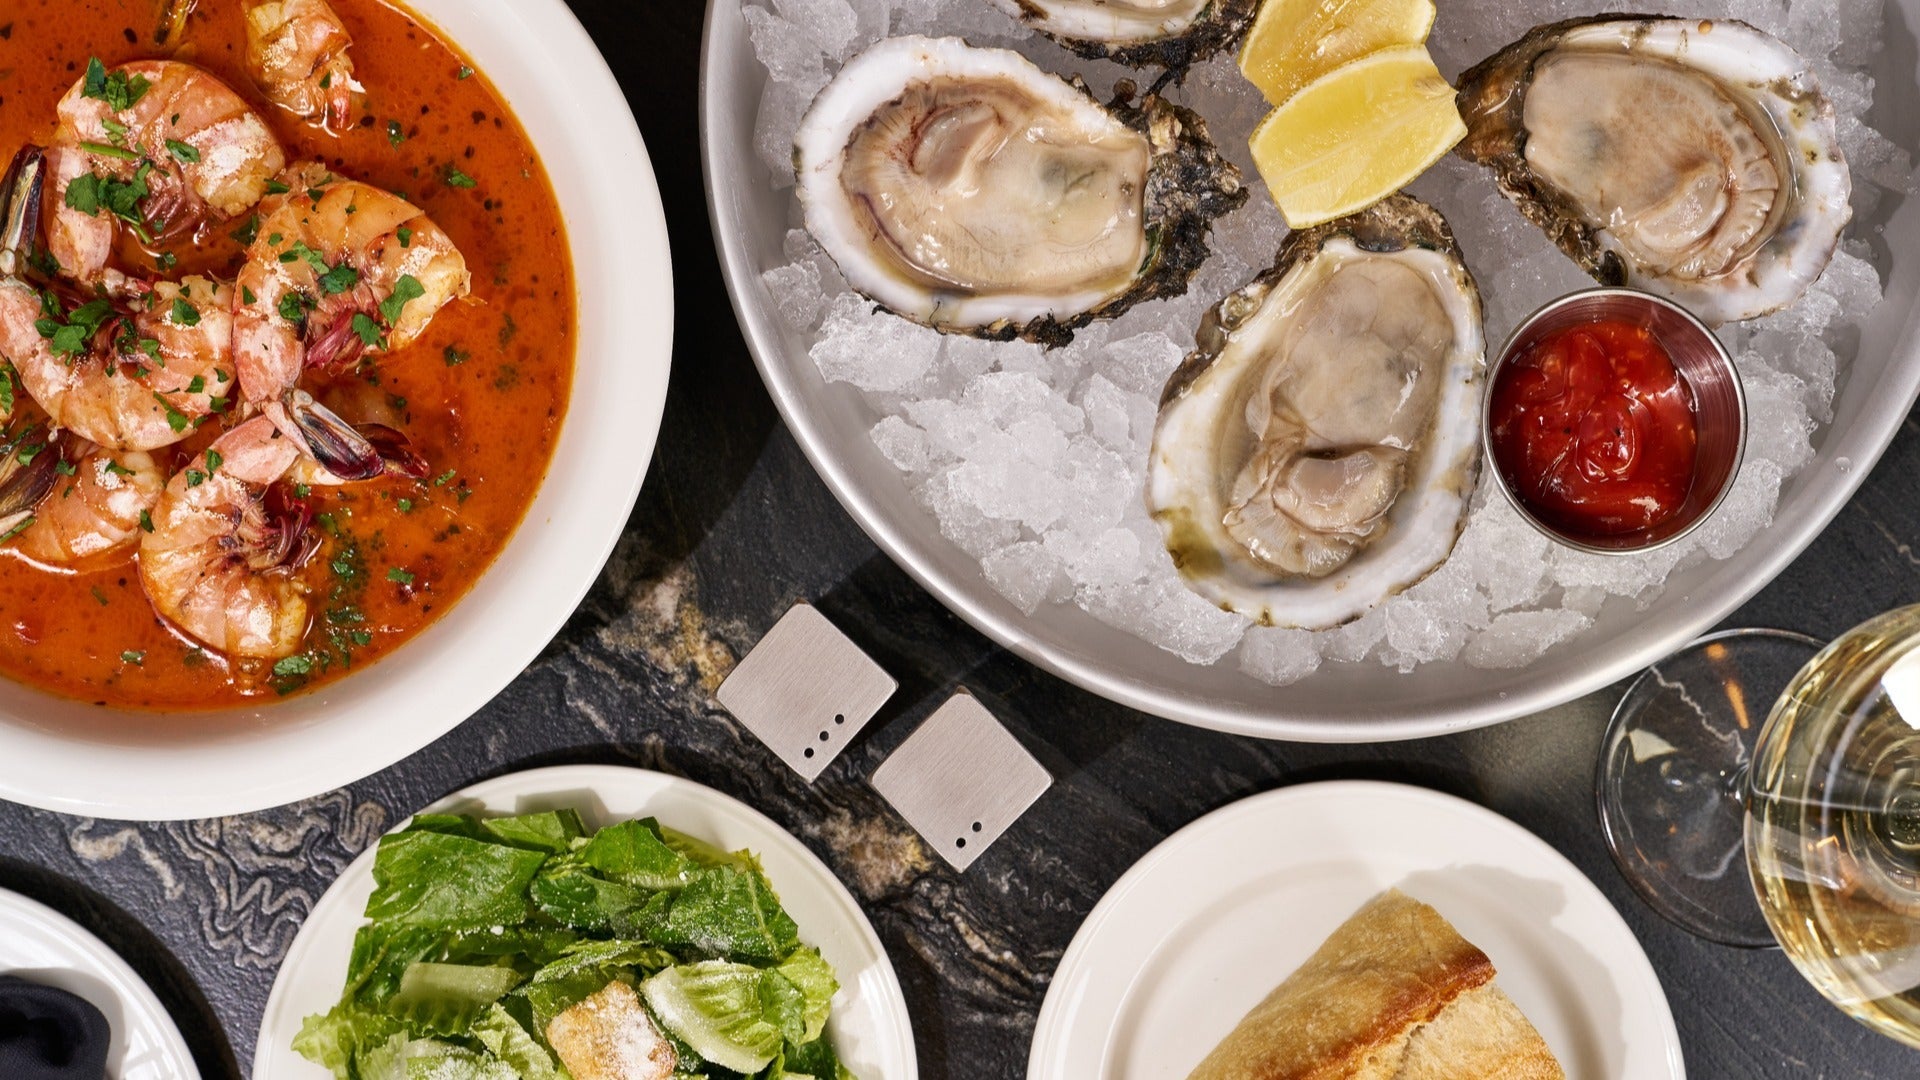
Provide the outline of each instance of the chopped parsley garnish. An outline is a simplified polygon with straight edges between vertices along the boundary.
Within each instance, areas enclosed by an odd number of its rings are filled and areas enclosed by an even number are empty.
[[[158,393],[154,393],[152,398],[165,409],[167,422],[171,430],[177,434],[185,431],[191,423],[190,419],[176,408],[170,401]]]
[[[37,519],[30,514],[0,536],[0,545],[8,542],[22,533],[33,525]]]
[[[291,191],[290,186],[276,179],[270,179],[266,181],[264,189],[266,194],[272,195],[285,194]]]
[[[456,77],[459,80],[465,80],[471,77],[475,73],[473,68],[463,65],[458,70]]]
[[[121,465],[116,461],[108,459],[105,465],[107,472],[113,475],[125,477],[134,475],[134,471]]]
[[[16,404],[16,393],[15,374],[11,366],[4,361],[0,361],[0,414],[11,414]]]
[[[379,324],[364,313],[354,313],[351,322],[351,329],[364,345],[369,348],[381,347],[384,342],[384,334]]]
[[[82,88],[82,97],[104,101],[114,112],[123,112],[139,101],[152,85],[146,77],[137,74],[130,77],[121,71],[108,73],[99,58],[94,57],[89,60]]]
[[[201,162],[201,154],[195,147],[182,141],[171,139],[166,139],[165,144],[167,149],[176,159],[184,163],[195,164]]]
[[[402,249],[406,249],[410,248],[411,240],[414,233],[412,229],[405,226],[401,226],[396,229],[396,234]]]
[[[104,324],[115,316],[111,303],[103,298],[89,301],[62,317],[58,298],[51,293],[42,296],[43,317],[34,324],[43,338],[49,340],[51,350],[58,356],[76,357],[85,352],[89,344]]]
[[[281,297],[277,309],[282,318],[289,322],[299,324],[304,322],[314,302],[302,292],[296,290],[287,293]]]
[[[396,506],[402,514],[411,513],[414,507],[414,503],[412,499],[403,497],[396,500]]]
[[[145,180],[154,166],[149,162],[142,162],[132,179],[126,181],[89,174],[74,178],[68,185],[63,196],[66,207],[93,216],[103,210],[130,226],[144,243],[153,243],[152,229],[139,210],[139,205],[151,192]]]
[[[71,462],[64,460],[60,460],[55,463],[55,471],[61,475],[70,477],[76,475],[77,471],[77,467]]]
[[[207,470],[209,474],[215,472],[224,462],[224,457],[217,450],[209,449],[205,454]]]
[[[400,567],[391,567],[387,573],[387,580],[406,586],[410,586],[416,581],[416,576]]]
[[[201,317],[197,310],[183,299],[177,297],[172,304],[169,317],[173,324],[184,327],[194,327],[200,323]]]
[[[281,659],[275,663],[272,670],[274,675],[281,677],[304,676],[312,673],[314,662],[311,657],[304,655],[293,655]]]
[[[343,262],[319,276],[319,283],[325,295],[337,295],[345,292],[354,287],[359,281],[359,273],[351,266]]]
[[[146,653],[140,650],[126,650],[121,653],[121,658],[123,662],[136,666],[143,666],[143,664]]]
[[[443,357],[447,367],[457,366],[469,359],[470,354],[449,344],[443,351]]]
[[[449,469],[448,471],[434,478],[432,482],[435,487],[443,487],[454,479],[457,473],[457,469]]]
[[[203,483],[208,479],[208,475],[201,470],[189,468],[185,474],[188,488],[196,487]]]
[[[139,525],[142,531],[149,533],[154,532],[154,526],[149,511],[144,509],[140,512],[139,521]]]
[[[445,176],[446,183],[451,187],[465,189],[471,189],[477,187],[477,181],[462,171],[455,165],[449,164],[446,169]]]
[[[390,119],[387,123],[387,135],[391,146],[399,146],[406,138],[402,126],[398,120]]]
[[[243,286],[241,291],[244,304],[249,305],[256,303],[257,298],[251,289]]]
[[[242,225],[230,232],[229,236],[241,245],[250,246],[257,240],[261,220],[258,214],[253,214]]]
[[[411,274],[402,274],[396,282],[392,294],[379,305],[380,313],[389,326],[397,324],[405,305],[413,300],[421,298],[425,293],[424,286]]]
[[[206,385],[206,381],[204,376],[196,375],[190,381],[185,390],[186,393],[193,394],[199,394],[204,392]]]
[[[168,251],[155,256],[155,264],[157,269],[163,272],[170,271],[177,265],[178,258],[175,253]]]

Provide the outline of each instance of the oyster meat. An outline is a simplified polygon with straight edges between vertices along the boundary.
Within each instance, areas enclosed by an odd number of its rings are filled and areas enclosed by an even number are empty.
[[[993,0],[998,5],[1036,30],[1089,59],[1109,59],[1134,66],[1153,65],[1175,68],[1190,65],[1237,41],[1258,11],[1260,0]]]
[[[1441,214],[1411,196],[1395,195],[1362,212],[1288,235],[1275,266],[1210,310],[1196,337],[1198,344],[1164,389],[1148,470],[1147,503],[1187,584],[1210,601],[1269,625],[1322,630],[1351,620],[1426,576],[1448,557],[1463,525],[1479,466],[1479,429],[1485,362],[1479,294]]]
[[[1074,329],[1153,297],[1179,295],[1207,254],[1206,235],[1214,218],[1240,205],[1248,197],[1236,168],[1221,158],[1198,117],[1157,97],[1103,107],[1084,88],[1043,71],[1012,51],[975,48],[956,38],[901,37],[882,41],[847,63],[813,103],[796,137],[795,162],[806,226],[857,290],[896,313],[939,330],[1004,340],[1018,336],[1053,346],[1068,341]]]
[[[1756,317],[1792,304],[1824,270],[1850,216],[1850,177],[1836,135],[1834,112],[1804,60],[1781,41],[1739,21],[1601,16],[1541,26],[1461,76],[1458,100],[1470,132],[1456,152],[1494,169],[1502,190],[1573,259],[1604,284],[1639,287],[1674,299],[1711,325]]]

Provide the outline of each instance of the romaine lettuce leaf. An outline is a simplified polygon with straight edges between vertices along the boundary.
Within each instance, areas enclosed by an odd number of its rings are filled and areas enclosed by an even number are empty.
[[[640,989],[650,1009],[666,1029],[708,1061],[739,1073],[753,1074],[765,1068],[782,1047],[782,1033],[777,1020],[770,1023],[762,997],[765,972],[749,965],[714,960],[665,969],[644,981]],[[788,992],[797,995],[788,982]]]
[[[690,859],[669,847],[662,839],[655,821],[647,819],[622,823],[602,828],[578,851],[582,860],[606,877],[649,890],[676,889],[686,885],[695,866]]]
[[[607,932],[622,924],[623,918],[646,902],[648,895],[635,887],[599,877],[574,856],[552,859],[533,880],[529,892],[534,905],[543,913],[557,922],[576,929]]]
[[[344,1003],[324,1014],[316,1014],[305,1017],[300,1031],[292,1041],[291,1048],[309,1060],[332,1071],[337,1080],[354,1080],[353,1064],[356,1057],[381,1046],[400,1029],[398,1022],[384,1016],[355,1009]]]
[[[798,947],[798,927],[782,908],[761,873],[718,866],[697,872],[690,883],[676,895],[657,939],[674,948],[688,948],[730,960],[771,964],[781,962]]]
[[[647,974],[674,965],[677,961],[673,955],[647,942],[615,939],[581,942],[570,948],[559,958],[537,971],[532,977],[532,983],[542,983],[567,978],[582,971],[614,966],[638,968]]]
[[[452,930],[516,924],[524,920],[528,910],[527,888],[547,858],[546,854],[444,833],[408,830],[381,838],[373,870],[376,887],[367,904],[365,915],[378,922]]]
[[[543,981],[529,983],[515,991],[516,996],[524,998],[531,1011],[536,1030],[544,1031],[557,1015],[573,1005],[597,992],[610,982],[625,976],[627,982],[633,981],[631,975],[618,968],[599,968],[582,970]]]
[[[570,1080],[566,1071],[556,1060],[552,1053],[503,1007],[496,1003],[472,1025],[472,1035],[502,1062],[512,1067],[523,1080]]]
[[[394,927],[377,923],[362,926],[356,933],[344,995],[364,1007],[378,1009],[398,991],[402,977],[410,964],[421,960],[440,959],[447,935],[439,930],[414,927]]]
[[[810,1043],[820,1038],[830,1011],[832,997],[839,987],[833,970],[816,949],[804,947],[797,950],[774,970],[796,988],[802,996],[802,1031],[797,1035],[788,1032],[789,1041],[799,1044]]]
[[[522,976],[511,968],[501,967],[419,962],[410,965],[403,975],[399,991],[386,1003],[388,1013],[407,1022],[414,1031],[443,1035],[463,1035],[476,1018],[522,980]]]
[[[358,1065],[359,1080],[521,1080],[512,1067],[477,1052],[432,1039],[409,1039],[402,1035],[395,1035],[385,1044],[367,1053]]]
[[[570,850],[574,840],[586,834],[577,813],[571,810],[561,810],[520,815],[512,817],[479,819],[479,826],[486,834],[508,845],[562,855]]]
[[[776,1064],[785,1070],[784,1079],[780,1073],[772,1073],[764,1080],[800,1080],[803,1076],[817,1080],[853,1080],[853,1075],[840,1062],[830,1043],[823,1037],[798,1046],[787,1044]]]

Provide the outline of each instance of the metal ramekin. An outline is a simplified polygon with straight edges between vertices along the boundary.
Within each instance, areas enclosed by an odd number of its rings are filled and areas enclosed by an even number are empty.
[[[1714,513],[1731,489],[1744,455],[1748,413],[1742,385],[1730,355],[1711,330],[1687,310],[1664,298],[1634,289],[1608,286],[1571,293],[1546,304],[1520,323],[1508,338],[1488,372],[1481,422],[1486,467],[1499,489],[1524,519],[1555,542],[1581,551],[1600,554],[1629,554],[1652,550],[1674,542],[1695,530]],[[1678,513],[1655,526],[1616,535],[1575,534],[1562,531],[1537,517],[1510,485],[1495,456],[1490,433],[1493,391],[1504,365],[1549,334],[1569,327],[1604,320],[1619,320],[1646,324],[1666,351],[1693,394],[1697,436],[1697,457],[1693,484]]]

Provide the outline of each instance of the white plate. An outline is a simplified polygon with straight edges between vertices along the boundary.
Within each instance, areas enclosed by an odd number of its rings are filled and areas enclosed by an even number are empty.
[[[1573,1080],[1685,1080],[1681,1048],[1663,990],[1635,937],[1603,895],[1571,863],[1534,835],[1483,807],[1424,789],[1375,782],[1328,782],[1277,790],[1222,808],[1166,839],[1124,875],[1094,909],[1064,955],[1041,1010],[1029,1063],[1028,1080],[1182,1080],[1229,1031],[1366,900],[1392,886],[1434,906],[1494,961],[1500,985],[1533,1022]]]
[[[71,992],[99,1008],[112,1030],[106,1069],[108,1080],[198,1080],[200,1074],[179,1031],[153,992],[122,958],[84,928],[45,905],[0,888],[0,972]]]
[[[650,459],[667,390],[673,319],[671,263],[663,210],[646,150],[618,83],[563,0],[410,0],[407,5],[468,53],[501,92],[539,152],[568,226],[578,303],[578,350],[570,403],[546,478],[508,546],[463,600],[390,657],[316,692],[212,717],[167,723],[217,732],[202,736],[153,736],[151,714],[128,715],[115,737],[101,736],[103,710],[0,679],[0,798],[78,815],[151,820],[223,816],[277,805],[344,785],[396,762],[455,727],[506,687],[559,631],[596,579],[626,524]]]
[[[576,808],[589,828],[649,815],[671,827],[728,849],[755,851],[783,906],[799,926],[802,941],[819,948],[840,981],[827,1031],[844,1063],[862,1080],[917,1080],[917,1064],[906,1001],[880,940],[853,897],[822,861],[776,823],[735,799],[694,782],[651,771],[613,766],[559,766],[516,773],[475,784],[438,801],[420,812],[509,814]],[[372,888],[373,847],[355,859],[315,905],[285,956],[267,1001],[255,1050],[252,1080],[328,1080],[330,1075],[289,1048],[305,1016],[326,1011],[337,1003],[344,983],[353,939]]]

